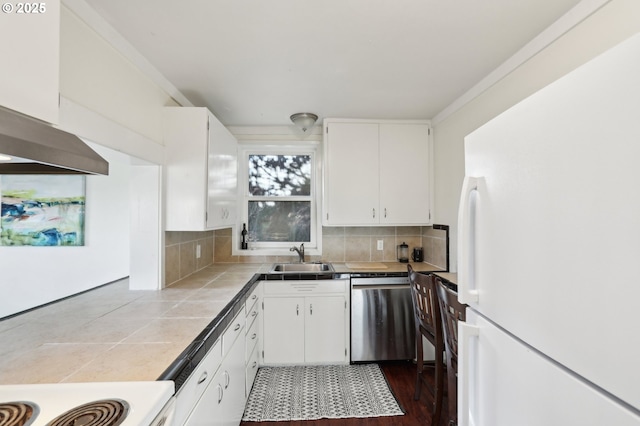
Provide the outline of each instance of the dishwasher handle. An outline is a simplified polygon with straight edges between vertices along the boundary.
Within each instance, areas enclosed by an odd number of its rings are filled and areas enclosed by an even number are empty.
[[[371,286],[377,286],[381,285],[386,286],[409,286],[409,278],[405,276],[403,277],[388,277],[366,278],[351,278],[351,283],[352,287]]]
[[[352,286],[352,291],[380,290],[406,290],[410,288],[410,286],[407,282],[407,284],[399,284],[385,285],[381,284],[375,285],[362,285]]]

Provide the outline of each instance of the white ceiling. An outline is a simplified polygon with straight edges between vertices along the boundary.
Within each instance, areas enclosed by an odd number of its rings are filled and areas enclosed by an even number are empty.
[[[290,125],[289,116],[297,112],[313,112],[321,117],[417,119],[433,118],[580,1],[575,0],[209,0],[85,0],[196,106],[206,106],[226,125]]]

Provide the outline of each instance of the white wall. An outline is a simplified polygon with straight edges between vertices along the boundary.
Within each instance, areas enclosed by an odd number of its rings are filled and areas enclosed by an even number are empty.
[[[160,173],[164,158],[161,118],[164,106],[177,106],[176,98],[188,102],[171,86],[156,75],[149,77],[149,66],[142,73],[137,53],[129,50],[126,56],[111,45],[93,26],[99,26],[102,31],[110,31],[82,1],[66,0],[61,8],[60,37],[60,128],[108,149],[99,151],[110,163],[110,175],[106,177],[91,176],[87,177],[86,245],[82,247],[0,247],[0,318],[131,275],[137,289],[157,289],[161,287],[162,251],[161,200]],[[154,221],[144,221],[144,227],[130,231],[132,227],[138,226],[142,221],[129,222],[131,190],[140,192],[140,187],[130,186],[130,174],[143,171],[155,175],[143,189],[144,197],[133,195],[139,199],[156,206]],[[155,246],[130,245],[130,234],[155,237],[144,239],[145,244],[151,242]],[[146,268],[129,268],[132,263]],[[127,44],[121,40],[120,47]]]
[[[69,9],[64,5],[61,9],[60,60],[60,93],[66,98],[161,145],[163,140],[162,131],[162,107],[178,105],[171,97]]]
[[[606,50],[640,31],[640,0],[613,0],[522,65],[458,110],[441,121],[434,120],[435,168],[435,223],[451,225],[450,244],[451,270],[455,272],[457,268],[457,212],[459,201],[459,195],[464,175],[464,137],[480,126],[518,102]]]
[[[155,290],[164,287],[164,272],[163,263],[164,243],[162,225],[162,171],[161,167],[154,165],[136,165],[131,168],[130,193],[130,261],[129,288],[133,290]]]
[[[74,294],[124,277],[129,274],[129,184],[130,166],[119,159],[109,157],[110,169],[110,176],[87,176],[86,186],[85,230],[85,247],[0,247],[0,318]]]

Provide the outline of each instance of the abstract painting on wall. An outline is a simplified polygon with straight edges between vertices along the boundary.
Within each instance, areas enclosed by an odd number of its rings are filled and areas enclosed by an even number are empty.
[[[84,246],[85,199],[85,176],[75,175],[0,175],[1,216],[0,229],[0,246]]]

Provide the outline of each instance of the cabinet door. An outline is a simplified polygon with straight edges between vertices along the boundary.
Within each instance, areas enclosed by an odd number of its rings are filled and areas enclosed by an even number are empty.
[[[429,127],[425,124],[403,124],[380,123],[380,130],[380,189],[380,222],[385,224],[412,225],[430,224],[430,185],[429,162]]]
[[[223,382],[222,378],[224,370],[221,368],[212,380],[183,426],[215,426],[222,425],[222,418],[224,395]]]
[[[264,364],[300,364],[304,362],[304,297],[292,297],[276,298],[266,297],[263,301],[264,305],[263,356]]]
[[[257,344],[253,349],[253,350],[247,362],[245,369],[245,382],[246,380],[245,389],[245,399],[248,398],[255,380],[259,366],[259,350]]]
[[[325,144],[325,192],[323,224],[328,225],[340,225],[373,224],[379,222],[379,204],[378,200],[379,184],[378,123],[349,123],[333,122],[327,124]]]
[[[347,310],[345,297],[341,296],[306,297],[305,316],[305,363],[309,364],[330,363],[341,363],[345,361],[347,344],[346,337],[346,326]]]
[[[205,226],[207,206],[205,201],[207,196],[208,138],[207,122],[210,113],[204,108],[166,107],[164,111],[164,131],[166,158],[165,172],[166,180],[166,230],[173,231],[195,231],[204,230]]]
[[[245,392],[246,373],[244,360],[245,346],[245,342],[244,338],[237,338],[233,344],[224,361],[222,367],[221,383],[223,391],[222,411],[220,414],[220,424],[227,426],[236,426],[240,424],[246,403]]]
[[[186,382],[180,389],[177,396],[174,419],[177,425],[182,425],[197,405],[205,391],[211,386],[215,385],[214,378],[219,368],[222,361],[222,342],[220,338],[192,373]]]
[[[208,204],[207,225],[210,229],[233,225],[235,220],[236,210],[237,184],[237,142],[235,138],[214,116],[210,115],[209,122],[208,167],[208,189],[207,200]]]
[[[234,223],[236,212],[237,180],[237,142],[233,135],[205,108],[187,107],[165,107],[164,131],[166,158],[166,230],[175,231],[196,231],[216,229],[230,226]]]

